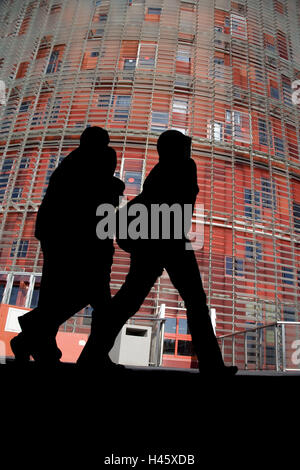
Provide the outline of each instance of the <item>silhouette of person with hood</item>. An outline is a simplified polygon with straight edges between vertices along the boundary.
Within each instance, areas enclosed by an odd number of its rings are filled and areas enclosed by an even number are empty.
[[[113,176],[117,161],[116,152],[109,145],[109,136],[107,131],[98,126],[85,128],[80,138],[80,145],[66,157],[53,172],[45,195],[38,211],[35,229],[35,235],[40,241],[44,259],[38,307],[18,318],[22,332],[11,340],[11,347],[17,362],[21,363],[29,361],[31,355],[36,362],[52,364],[58,363],[62,354],[57,346],[55,338],[60,325],[73,315],[89,304],[99,311],[107,305],[111,297],[110,290],[110,274],[114,251],[112,239],[99,240],[96,234],[97,217],[96,209],[100,203],[110,203],[116,207],[125,187],[124,183]]]
[[[89,339],[78,361],[79,363],[99,361],[103,362],[103,357],[107,356],[119,331],[127,320],[137,312],[165,267],[173,284],[184,301],[187,312],[187,320],[192,339],[193,348],[197,356],[201,373],[211,374],[234,375],[237,371],[237,367],[226,367],[223,360],[212,326],[197,261],[193,249],[186,250],[187,239],[183,232],[181,239],[176,239],[175,228],[170,231],[170,239],[163,239],[161,230],[158,239],[142,239],[134,240],[117,238],[118,243],[121,248],[131,253],[130,269],[123,285],[111,301],[106,315],[101,318],[101,330],[105,325],[105,335],[91,334]],[[191,138],[175,130],[168,130],[161,134],[157,143],[157,148],[159,156],[159,163],[153,168],[144,182],[141,194],[127,204],[127,209],[137,202],[146,206],[150,215],[152,204],[167,204],[169,207],[174,204],[179,204],[183,212],[185,204],[191,204],[193,211],[198,191],[196,164],[190,156]],[[148,222],[148,233],[151,233],[151,216]],[[118,211],[126,209],[126,205]]]

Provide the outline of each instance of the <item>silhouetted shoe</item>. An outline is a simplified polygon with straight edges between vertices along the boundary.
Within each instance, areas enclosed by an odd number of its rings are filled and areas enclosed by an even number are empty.
[[[200,370],[200,374],[206,376],[218,378],[219,377],[229,377],[233,376],[238,372],[238,368],[235,366],[223,366],[223,367],[204,369]]]
[[[55,339],[47,338],[41,336],[37,339],[34,338],[23,332],[21,332],[10,341],[10,345],[15,358],[16,363],[20,364],[20,365],[28,363],[31,355],[35,361],[40,364],[54,365],[60,363],[60,359],[62,355],[62,353],[58,347],[57,347]]]
[[[100,363],[104,370],[109,371],[115,371],[113,370],[121,371],[125,370],[125,366],[121,364],[118,364],[114,363],[108,356],[101,362]]]
[[[103,356],[95,355],[97,354],[92,355],[90,350],[90,354],[82,355],[79,357],[76,363],[77,366],[83,369],[95,368],[99,369],[100,368],[105,371],[109,372],[110,371],[120,371],[125,370],[125,366],[120,364],[116,364],[110,359],[108,355]]]
[[[120,370],[126,368],[123,366],[115,364],[110,358],[108,354],[113,344],[113,340],[109,341],[108,337],[104,344],[103,338],[99,338],[98,335],[93,332],[92,331],[76,363],[79,367],[88,368],[93,367],[100,368],[108,370]]]

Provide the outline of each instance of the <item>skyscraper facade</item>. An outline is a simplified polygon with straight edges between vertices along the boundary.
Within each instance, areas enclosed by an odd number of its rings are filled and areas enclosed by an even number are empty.
[[[216,313],[216,334],[220,335],[277,320],[298,321],[300,298],[300,91],[300,0],[63,0],[3,0],[0,4],[0,78],[1,82],[0,127],[0,295],[3,304],[30,309],[37,305],[43,255],[33,233],[36,214],[53,170],[65,156],[79,144],[79,136],[88,125],[97,125],[107,129],[118,156],[117,173],[126,183],[125,193],[129,199],[140,192],[144,179],[158,160],[155,144],[160,133],[167,129],[178,129],[192,137],[192,154],[198,169],[199,195],[193,221],[193,231],[203,230],[204,242],[195,249],[210,309]],[[163,364],[187,367],[193,364],[191,342],[182,301],[165,273],[156,281],[139,314],[153,315],[165,304]],[[123,283],[129,266],[129,255],[116,247],[111,283],[113,295]],[[88,331],[89,318],[77,316],[67,322],[61,329],[76,332]],[[274,337],[267,334],[263,346],[271,352],[274,347]]]

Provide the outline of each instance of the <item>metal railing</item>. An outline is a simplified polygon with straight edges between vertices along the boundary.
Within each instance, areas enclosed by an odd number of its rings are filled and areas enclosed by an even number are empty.
[[[217,337],[220,346],[225,364],[237,365],[241,369],[252,370],[300,371],[300,322],[282,321],[278,321],[269,324],[257,326]]]

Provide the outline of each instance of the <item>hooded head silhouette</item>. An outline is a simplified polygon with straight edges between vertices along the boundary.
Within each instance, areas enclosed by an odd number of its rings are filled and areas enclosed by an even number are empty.
[[[167,130],[160,135],[157,142],[157,148],[159,156],[159,163],[169,163],[180,162],[190,157],[191,137],[187,136],[181,132],[176,130]]]
[[[80,137],[80,150],[87,150],[92,151],[104,148],[109,144],[110,140],[108,132],[104,129],[100,127],[96,126],[88,127],[83,131]]]
[[[110,140],[108,132],[104,129],[97,126],[93,126],[85,129],[81,135],[80,139],[80,143],[79,150],[83,153],[85,162],[89,166],[91,160],[96,161],[98,169],[107,174],[107,176],[111,176],[114,174],[117,162],[117,158],[116,153],[114,149],[108,146]]]

